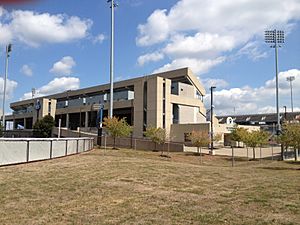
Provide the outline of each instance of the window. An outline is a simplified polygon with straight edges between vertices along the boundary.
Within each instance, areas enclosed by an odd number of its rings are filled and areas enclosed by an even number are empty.
[[[191,133],[184,133],[184,141],[187,142],[191,142],[191,138],[190,137]]]

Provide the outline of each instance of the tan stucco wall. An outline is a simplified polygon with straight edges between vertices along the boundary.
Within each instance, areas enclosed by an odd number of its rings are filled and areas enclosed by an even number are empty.
[[[209,133],[210,131],[210,123],[202,123],[198,124],[172,124],[171,127],[170,139],[175,142],[184,142],[184,134],[186,133],[190,133],[193,131],[203,131]]]

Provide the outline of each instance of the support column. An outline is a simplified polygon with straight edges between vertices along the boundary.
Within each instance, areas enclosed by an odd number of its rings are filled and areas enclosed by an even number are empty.
[[[88,120],[89,122],[88,114],[90,113],[86,112],[85,113],[85,128],[88,128]]]
[[[66,128],[69,128],[69,114],[67,112],[66,117]]]
[[[142,79],[134,84],[134,124],[133,137],[138,138],[143,137],[143,122],[144,116],[143,118],[144,110],[144,101],[143,97],[144,87],[144,82]]]
[[[26,118],[24,118],[24,129],[28,129],[25,127],[27,127],[26,120]]]

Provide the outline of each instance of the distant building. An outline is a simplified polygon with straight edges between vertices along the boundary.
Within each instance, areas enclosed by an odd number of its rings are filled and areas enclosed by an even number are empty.
[[[235,123],[239,125],[260,126],[262,129],[267,130],[273,133],[275,133],[277,121],[277,114],[275,113],[267,113],[263,114],[253,114],[237,115],[233,115],[217,116],[219,123],[223,124],[228,123],[228,120],[232,120]],[[300,112],[288,112],[286,113],[280,113],[280,118],[282,123],[285,121],[295,121],[299,120],[300,122]]]

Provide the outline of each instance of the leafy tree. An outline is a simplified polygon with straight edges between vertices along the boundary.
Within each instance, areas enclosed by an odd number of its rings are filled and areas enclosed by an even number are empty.
[[[290,147],[291,147],[294,149],[296,155],[297,154],[297,150],[300,150],[300,124],[296,123],[290,123],[288,124],[284,124],[283,128],[283,132],[278,138],[278,142],[282,144],[286,149]]]
[[[3,127],[1,122],[0,124],[0,137],[4,136],[3,135]]]
[[[128,124],[125,119],[125,118],[120,119],[116,117],[109,118],[105,117],[104,120],[103,124],[106,128],[113,139],[114,141],[113,148],[116,149],[116,138],[119,137],[127,137],[131,134],[132,130],[132,129]]]
[[[34,136],[40,138],[50,138],[52,135],[52,130],[55,125],[55,122],[53,117],[49,115],[48,115],[44,117],[40,120],[37,120],[33,127],[34,132]]]
[[[201,156],[202,151],[202,147],[205,147],[209,145],[210,141],[210,137],[208,133],[207,132],[199,131],[193,131],[189,137],[193,145],[193,146],[197,147],[197,151],[200,156]]]
[[[240,142],[245,142],[242,140],[244,140],[247,134],[247,130],[248,129],[242,128],[235,126],[232,132],[231,133],[230,137],[232,141],[234,141],[238,142],[238,147],[240,147]]]
[[[220,133],[216,133],[215,135],[214,133],[213,140],[215,142],[223,141],[222,140],[222,134]]]
[[[254,161],[256,159],[255,150],[256,147],[261,146],[267,143],[268,143],[269,135],[269,133],[265,131],[260,130],[256,130],[251,132],[247,131],[248,132],[244,134],[244,136],[242,140],[247,146],[252,147],[253,151],[253,157]]]
[[[147,126],[146,132],[145,130],[144,135],[152,140],[155,144],[155,151],[157,147],[157,144],[163,144],[165,143],[167,138],[166,131],[165,129],[158,127],[160,128],[156,128],[152,126],[148,127]],[[164,152],[164,148],[162,148],[161,156],[163,156]]]

